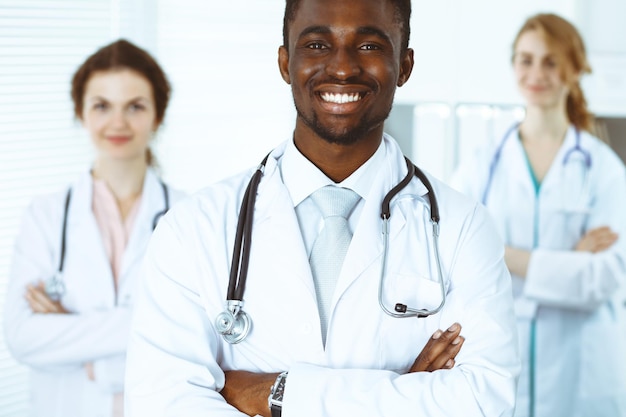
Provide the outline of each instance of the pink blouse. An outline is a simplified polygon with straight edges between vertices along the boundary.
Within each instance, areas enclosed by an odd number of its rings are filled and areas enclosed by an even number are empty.
[[[103,180],[93,179],[93,186],[92,209],[102,237],[104,248],[110,263],[114,281],[115,290],[117,294],[122,261],[124,252],[126,248],[137,214],[141,199],[141,196],[134,202],[132,207],[124,220],[123,220],[115,197]],[[123,417],[123,393],[115,393],[113,401],[113,417]]]

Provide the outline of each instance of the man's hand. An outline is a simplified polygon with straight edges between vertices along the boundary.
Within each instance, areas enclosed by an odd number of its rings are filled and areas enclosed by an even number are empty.
[[[464,337],[460,336],[461,328],[460,324],[455,323],[446,331],[437,330],[429,340],[418,356],[408,372],[430,372],[442,369],[451,369],[455,363],[455,358],[464,343]]]
[[[270,417],[270,411],[268,405],[268,398],[271,389],[279,373],[267,374],[256,373],[244,371],[225,371],[225,385],[221,392],[221,394],[228,403],[242,412],[250,416],[261,415],[265,417]]]
[[[618,234],[614,232],[607,226],[600,227],[589,230],[578,242],[575,247],[575,251],[585,251],[595,253],[606,250],[615,243],[618,238]]]
[[[59,301],[54,301],[46,294],[44,283],[40,282],[36,286],[28,285],[25,297],[32,311],[35,313],[50,314],[48,313],[63,314],[69,314],[69,310],[68,312]]]

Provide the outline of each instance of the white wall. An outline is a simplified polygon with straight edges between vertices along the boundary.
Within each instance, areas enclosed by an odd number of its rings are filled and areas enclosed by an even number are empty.
[[[397,93],[397,102],[408,103],[418,101],[477,102],[510,103],[519,99],[511,79],[510,57],[513,38],[526,17],[539,12],[555,12],[575,21],[576,0],[555,0],[548,2],[540,0],[509,1],[487,0],[443,0],[439,1],[413,0],[411,47],[415,50],[415,68],[410,81]]]
[[[259,163],[265,154],[276,145],[291,136],[295,117],[289,86],[280,77],[277,64],[277,51],[282,42],[282,0],[258,0],[242,2],[209,2],[189,0],[158,0],[158,28],[157,39],[159,59],[172,80],[174,91],[159,149],[159,157],[166,169],[165,175],[168,180],[186,190],[194,190]]]

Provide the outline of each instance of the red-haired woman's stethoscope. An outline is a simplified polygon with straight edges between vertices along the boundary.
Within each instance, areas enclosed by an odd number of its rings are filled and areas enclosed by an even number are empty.
[[[393,317],[400,318],[413,317],[422,318],[438,313],[446,302],[445,287],[438,247],[439,225],[440,219],[438,205],[433,188],[426,176],[409,159],[405,157],[408,172],[404,179],[388,192],[382,201],[381,210],[383,241],[384,245],[378,296],[380,306],[385,313]],[[414,176],[418,177],[427,188],[430,205],[430,218],[433,229],[434,252],[438,271],[438,276],[441,293],[441,303],[433,310],[413,308],[401,303],[395,304],[393,312],[384,305],[384,280],[388,251],[390,208],[390,202],[395,195],[410,183]],[[266,162],[269,156],[267,155],[254,173],[246,189],[242,202],[238,219],[226,302],[226,309],[217,316],[215,322],[216,329],[228,343],[235,344],[244,340],[250,332],[252,325],[251,317],[243,310],[243,295],[245,288],[249,259],[254,206],[259,183],[264,172]]]
[[[589,180],[589,175],[592,163],[591,154],[581,147],[581,140],[579,128],[575,128],[575,145],[566,151],[561,164],[565,167],[574,153],[579,153],[581,156],[585,171],[583,182],[583,190],[588,190],[590,185]],[[496,169],[500,160],[503,149],[509,137],[512,136],[512,133],[519,128],[519,123],[516,123],[508,129],[495,151],[489,167],[489,173],[482,196],[481,203],[486,204],[494,177]]]
[[[71,187],[66,195],[61,237],[61,245],[59,265],[58,269],[54,275],[45,282],[45,290],[48,296],[53,300],[58,301],[64,295],[66,290],[63,278],[63,270],[65,257],[66,245],[67,220],[68,218],[69,206],[71,198]],[[159,180],[162,187],[164,202],[164,209],[156,213],[152,222],[152,229],[154,230],[159,220],[169,209],[169,195],[167,187],[163,182]]]

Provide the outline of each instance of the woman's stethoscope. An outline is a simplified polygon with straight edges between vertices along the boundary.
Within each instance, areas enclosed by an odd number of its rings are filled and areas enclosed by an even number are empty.
[[[588,190],[590,185],[589,178],[590,169],[592,164],[591,154],[581,147],[581,140],[579,128],[575,128],[575,145],[565,152],[562,162],[564,167],[568,164],[572,156],[577,152],[582,158],[585,172],[583,182],[583,190]],[[489,166],[489,173],[481,201],[484,205],[486,203],[495,174],[496,169],[501,157],[503,149],[509,137],[512,136],[512,133],[519,128],[519,123],[516,123],[507,130],[496,150]]]
[[[446,301],[445,288],[438,246],[439,226],[440,219],[438,205],[432,186],[423,172],[416,167],[409,159],[405,157],[408,172],[404,179],[389,191],[382,201],[381,210],[383,241],[384,245],[378,296],[380,306],[385,313],[393,317],[400,318],[412,317],[423,318],[435,314],[441,310]],[[388,252],[390,205],[392,198],[408,185],[414,176],[418,177],[427,188],[430,205],[430,217],[433,228],[434,251],[438,270],[438,275],[441,292],[441,303],[434,310],[412,308],[402,303],[395,304],[393,312],[384,305],[384,279]],[[242,201],[240,213],[238,219],[226,303],[226,309],[217,316],[215,322],[216,329],[228,343],[235,344],[244,340],[250,332],[252,325],[251,317],[243,310],[243,297],[247,275],[250,253],[250,248],[254,206],[259,183],[264,172],[269,153],[257,168],[247,187]]]
[[[45,290],[47,294],[52,300],[57,301],[65,294],[66,289],[63,277],[63,271],[66,247],[67,222],[70,202],[71,198],[71,187],[67,193],[65,201],[61,238],[61,245],[59,266],[58,269],[53,276],[46,281],[45,286]],[[160,219],[169,209],[169,195],[167,187],[163,182],[159,180],[162,187],[164,200],[164,209],[156,213],[153,219],[152,226],[152,230],[155,229]]]

